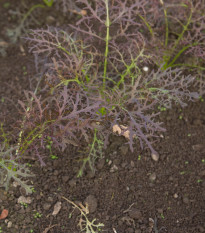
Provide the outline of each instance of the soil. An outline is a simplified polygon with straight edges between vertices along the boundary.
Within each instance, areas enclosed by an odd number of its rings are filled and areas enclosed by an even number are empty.
[[[95,174],[88,169],[80,179],[76,175],[82,164],[78,161],[79,155],[78,148],[71,146],[63,153],[57,153],[58,159],[52,159],[47,156],[45,168],[40,166],[38,161],[26,160],[31,166],[31,170],[36,176],[31,179],[35,188],[34,192],[26,197],[24,190],[13,182],[8,192],[0,187],[0,210],[7,209],[9,214],[6,219],[0,221],[1,232],[8,233],[79,233],[83,217],[78,209],[74,208],[74,204],[83,210],[87,202],[90,213],[85,216],[91,221],[96,218],[96,222],[104,225],[99,232],[116,233],[190,233],[205,232],[205,102],[200,101],[195,103],[189,103],[188,107],[182,109],[176,106],[160,114],[160,119],[167,131],[159,136],[155,144],[155,148],[159,153],[160,157],[157,162],[152,159],[149,151],[136,150],[132,154],[122,137],[113,136],[110,140],[110,144],[101,159],[97,160]],[[35,74],[33,58],[28,52],[23,40],[18,41],[14,44],[10,43],[5,34],[5,30],[16,24],[7,10],[16,8],[16,1],[8,1],[2,0],[0,4],[0,48],[2,52],[0,56],[0,89],[1,107],[0,121],[4,123],[5,130],[10,130],[14,121],[19,118],[17,100],[23,98],[23,90],[32,89],[32,82],[28,82]],[[45,17],[52,16],[53,12],[46,11]],[[59,205],[60,211],[53,214],[53,212]],[[9,7],[5,8],[7,2],[11,3]]]

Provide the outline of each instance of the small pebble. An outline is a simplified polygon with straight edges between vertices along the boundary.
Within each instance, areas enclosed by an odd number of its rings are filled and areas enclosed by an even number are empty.
[[[142,217],[142,216],[141,212],[137,209],[134,209],[134,208],[129,211],[129,216],[134,219],[141,219]]]
[[[47,203],[43,204],[43,209],[45,210],[49,210],[51,206],[51,204],[50,203]]]
[[[118,169],[119,168],[115,165],[113,165],[110,170],[111,173],[113,173],[117,171]]]
[[[178,198],[178,194],[176,193],[172,196],[176,199]]]
[[[49,16],[46,17],[46,23],[49,25],[53,24],[56,20],[54,17],[49,15]]]
[[[32,200],[31,197],[27,197],[21,196],[19,197],[17,202],[21,204],[22,203],[31,204]]]
[[[89,211],[89,213],[94,213],[96,211],[98,203],[97,204],[97,199],[94,197],[96,196],[90,195],[88,196],[87,196],[84,202],[85,203],[87,203]]]
[[[183,203],[185,204],[189,204],[189,199],[186,197],[183,198]]]
[[[69,186],[74,187],[76,186],[76,181],[77,180],[73,179],[69,181]]]
[[[7,225],[8,228],[11,228],[12,226],[12,222],[10,220]]]
[[[157,176],[156,177],[156,173],[152,173],[149,178],[150,180],[150,181],[154,182],[155,181]]]
[[[62,179],[62,180],[65,184],[69,179],[69,176],[63,176]]]
[[[159,159],[159,154],[157,153],[152,153],[151,156],[153,160],[157,162]]]

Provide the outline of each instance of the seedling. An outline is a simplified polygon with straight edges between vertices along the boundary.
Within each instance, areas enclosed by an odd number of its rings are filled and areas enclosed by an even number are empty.
[[[46,166],[41,153],[43,147],[49,150],[51,158],[57,158],[52,152],[52,147],[63,152],[69,144],[77,147],[82,151],[86,152],[78,175],[82,176],[86,163],[93,171],[96,158],[102,155],[102,150],[108,145],[110,135],[115,134],[119,136],[124,136],[132,152],[134,152],[134,144],[139,144],[142,149],[149,148],[151,155],[158,155],[154,148],[154,142],[158,133],[166,131],[157,117],[161,111],[171,108],[173,103],[184,107],[188,101],[193,101],[199,99],[199,93],[189,91],[196,80],[194,73],[187,74],[182,67],[191,67],[200,71],[204,70],[201,64],[203,57],[205,38],[203,32],[203,21],[205,17],[200,7],[201,2],[197,3],[183,0],[181,4],[168,4],[161,1],[156,1],[157,9],[152,5],[152,1],[142,0],[140,5],[135,1],[114,1],[102,0],[94,1],[92,5],[88,0],[78,0],[79,5],[84,6],[83,10],[87,12],[73,25],[69,25],[69,30],[50,27],[44,29],[30,30],[29,35],[25,38],[29,43],[29,50],[33,53],[40,68],[45,71],[39,80],[34,91],[25,91],[25,101],[19,101],[23,117],[18,125],[19,130],[16,146],[12,150],[9,141],[4,140],[5,145],[0,154],[0,166],[8,175],[7,185],[11,178],[16,178],[29,176],[29,171],[21,168],[16,161],[4,162],[4,154],[9,155],[9,158],[18,158],[29,152],[36,155],[42,166]],[[54,1],[44,0],[42,4],[38,4],[30,8],[21,21],[21,29],[30,14],[36,9],[58,5],[60,1]],[[199,58],[196,65],[178,63],[179,58],[185,53],[193,54],[193,58]],[[46,84],[42,90],[43,96],[38,93],[41,79]],[[157,36],[163,28],[165,33],[164,40]],[[168,37],[173,33],[177,37],[172,40]],[[175,6],[177,12],[170,10]],[[153,9],[154,15],[148,9]],[[27,187],[27,192],[33,191]],[[94,28],[93,23],[98,24]],[[157,106],[159,111],[155,113]],[[179,119],[184,118],[180,114]],[[176,27],[180,31],[175,31]]]
[[[162,219],[165,219],[165,217],[162,212],[160,215]]]
[[[24,65],[23,67],[23,75],[27,75],[28,74],[27,69]]]
[[[36,191],[34,187],[31,188],[32,193],[35,193]]]
[[[53,160],[58,159],[58,156],[54,155],[50,155],[50,158]]]
[[[43,215],[38,212],[37,211],[34,215],[35,220],[36,219],[39,218],[43,217],[41,216]]]
[[[84,207],[82,203],[81,203],[78,205],[68,199],[64,197],[61,198],[65,199],[68,202],[73,205],[74,209],[76,209],[75,208],[79,210],[81,214],[80,215],[80,219],[78,225],[80,228],[81,232],[92,233],[96,233],[101,231],[102,227],[104,227],[104,224],[100,223],[96,224],[96,219],[94,219],[91,221],[90,222],[87,216],[89,213],[89,206],[86,204]]]
[[[9,8],[10,7],[10,3],[9,2],[5,2],[3,5],[4,8]]]
[[[32,164],[28,163],[25,164],[29,167],[32,167]]]
[[[54,2],[54,0],[43,0],[43,1],[48,7],[52,7],[52,6]]]
[[[19,203],[25,208],[29,207],[28,206],[28,204],[23,202]]]

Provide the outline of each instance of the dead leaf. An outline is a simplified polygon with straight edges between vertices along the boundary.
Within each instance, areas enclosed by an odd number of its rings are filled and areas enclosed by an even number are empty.
[[[59,212],[61,208],[61,202],[57,202],[54,206],[54,209],[52,215],[57,215]]]
[[[129,132],[128,127],[121,125],[120,124],[120,128],[117,124],[113,126],[113,132],[116,133],[116,131],[119,135],[120,133],[121,135],[122,131],[121,129],[125,130],[122,135],[126,138],[129,139],[130,135],[129,137],[130,131]]]
[[[0,216],[0,220],[3,219],[5,219],[8,215],[8,210],[4,209],[1,214]]]

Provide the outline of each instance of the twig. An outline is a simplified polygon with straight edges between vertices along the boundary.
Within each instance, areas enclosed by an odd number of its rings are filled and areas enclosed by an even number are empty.
[[[51,227],[51,223],[42,233],[47,233],[50,232],[48,231],[59,224],[52,225]]]

